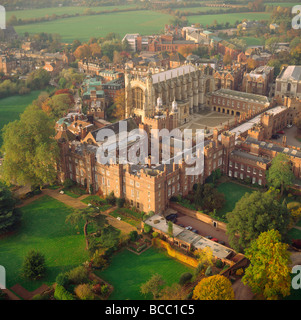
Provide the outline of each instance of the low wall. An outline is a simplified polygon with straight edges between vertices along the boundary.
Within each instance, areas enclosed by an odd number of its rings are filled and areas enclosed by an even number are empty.
[[[191,266],[195,268],[198,266],[198,262],[197,260],[182,253],[176,250],[170,246],[170,244],[158,238],[154,238],[152,241],[152,244],[156,247],[160,248],[164,248],[170,256],[178,260]]]
[[[205,214],[198,211],[192,210],[184,207],[174,202],[170,202],[169,207],[178,212],[197,219],[207,224],[217,227],[215,228],[223,231],[226,232],[227,228],[227,227],[226,223],[222,222],[219,221],[214,219],[208,215]],[[214,224],[215,222],[215,226]]]

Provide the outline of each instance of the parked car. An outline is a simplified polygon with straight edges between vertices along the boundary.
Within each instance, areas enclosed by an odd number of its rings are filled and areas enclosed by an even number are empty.
[[[276,134],[282,134],[286,133],[282,130],[280,130],[276,132],[278,133]]]
[[[206,236],[205,237],[205,238],[210,239],[214,238],[213,237],[209,235],[208,235]]]
[[[216,238],[212,238],[211,240],[215,242],[216,242],[220,241]]]
[[[281,137],[277,134],[273,134],[275,135],[272,135],[272,139],[279,139]]]
[[[191,231],[197,234],[199,232],[195,229],[192,229]]]
[[[219,240],[218,243],[224,245],[225,245],[225,242],[223,240]]]
[[[166,220],[171,221],[171,220],[175,220],[177,218],[177,214],[171,214],[167,216],[166,215]]]
[[[180,227],[184,228],[184,225],[183,224],[179,224]]]
[[[192,227],[191,226],[187,226],[186,229],[188,230],[192,230]]]
[[[292,126],[293,125],[289,124],[288,123],[287,128],[291,128]]]

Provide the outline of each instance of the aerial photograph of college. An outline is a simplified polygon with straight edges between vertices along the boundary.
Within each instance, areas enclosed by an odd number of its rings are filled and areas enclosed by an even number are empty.
[[[277,300],[277,304],[292,300],[301,300],[301,1],[295,0],[166,0],[0,0],[0,305],[5,306],[19,300],[73,301],[76,305],[88,300],[101,307],[100,315],[127,315],[139,319],[148,315],[196,315],[198,307],[206,300],[258,301]]]

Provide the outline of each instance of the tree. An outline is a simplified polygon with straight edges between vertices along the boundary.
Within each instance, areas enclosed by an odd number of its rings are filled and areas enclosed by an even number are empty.
[[[119,119],[119,120],[123,120],[125,117],[125,92],[122,88],[121,90],[118,90],[114,99],[115,109],[113,113],[113,116]]]
[[[207,266],[212,266],[213,264],[213,252],[211,248],[210,247],[206,247],[203,249],[198,249],[195,253],[197,259],[200,265]]]
[[[98,232],[99,231],[104,228],[104,227],[107,223],[106,217],[100,213],[99,209],[96,209],[98,208],[91,206],[93,207],[88,207],[84,209],[79,209],[75,210],[70,214],[66,217],[66,222],[74,225],[79,226],[81,222],[84,222],[84,226],[83,229],[85,237],[86,243],[86,250],[90,249],[89,248],[89,240],[90,236],[88,232],[88,225],[92,225],[97,228]]]
[[[173,223],[170,221],[168,221],[168,233],[169,237],[173,237]]]
[[[223,63],[224,65],[228,65],[232,64],[232,58],[230,54],[228,53],[226,53],[223,58]]]
[[[225,199],[224,194],[219,192],[212,184],[208,183],[204,185],[198,184],[195,195],[195,200],[196,204],[200,205],[204,210],[209,210],[207,211],[211,212],[215,209],[218,209],[222,207],[225,201]]]
[[[26,108],[23,114],[21,114],[20,119],[6,125],[3,129],[3,140],[2,151],[5,155],[2,167],[2,177],[5,182],[23,185],[29,184],[33,186],[41,186],[44,184],[51,184],[56,178],[56,161],[58,157],[58,147],[57,143],[54,139],[55,130],[54,129],[54,122],[37,106],[33,105]]]
[[[185,291],[179,284],[175,283],[174,282],[171,286],[167,286],[163,288],[160,292],[159,297],[160,300],[185,300],[186,295]]]
[[[24,260],[22,267],[21,272],[23,276],[24,277],[30,280],[37,280],[45,276],[46,271],[45,258],[43,254],[37,251],[33,250],[32,250],[30,251],[29,251]]]
[[[230,280],[225,277],[221,275],[215,275],[203,279],[198,283],[193,292],[193,299],[196,300],[234,300],[234,292]]]
[[[237,251],[243,251],[250,245],[251,241],[255,239],[263,232],[273,229],[278,230],[282,236],[286,233],[290,218],[289,212],[286,205],[277,200],[274,192],[267,192],[263,193],[259,191],[255,191],[251,193],[246,193],[236,204],[234,210],[226,215],[228,221],[227,228],[227,234],[229,238],[230,245]]]
[[[20,212],[19,210],[15,208],[16,201],[8,187],[4,184],[5,183],[0,182],[0,234],[7,232],[12,230],[20,220],[21,216]]]
[[[141,293],[144,295],[146,295],[150,293],[152,294],[154,299],[156,299],[158,296],[161,290],[161,288],[165,283],[165,281],[163,280],[161,275],[157,274],[153,274],[153,276],[145,283],[141,285]]]
[[[82,59],[88,58],[91,57],[92,54],[90,46],[88,44],[84,44],[79,46],[78,46],[74,52],[75,53],[73,53],[76,58],[81,60]]]
[[[242,279],[243,283],[249,286],[254,293],[262,294],[266,299],[271,300],[277,299],[278,295],[286,296],[290,294],[290,287],[291,283],[290,272],[290,254],[288,251],[288,245],[281,242],[281,234],[276,230],[269,230],[269,231],[261,233],[257,239],[252,242],[250,247],[246,250],[245,255],[250,261],[250,266],[245,270],[245,274]]]
[[[50,117],[56,120],[57,120],[64,116],[68,111],[73,104],[74,102],[73,96],[68,93],[64,93],[62,94],[56,94],[54,95],[43,103],[42,108],[47,114]]]
[[[267,174],[267,180],[269,184],[275,188],[280,188],[281,196],[283,195],[284,190],[286,190],[289,185],[291,185],[294,179],[294,175],[292,171],[292,168],[290,160],[285,154],[280,153],[274,158],[273,158],[271,166],[268,171]]]

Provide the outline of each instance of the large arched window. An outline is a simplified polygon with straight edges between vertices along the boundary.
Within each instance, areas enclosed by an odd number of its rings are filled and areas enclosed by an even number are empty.
[[[143,109],[143,95],[144,97],[143,90],[140,88],[136,88],[132,89],[132,94],[133,108],[136,109]]]

